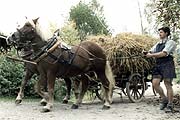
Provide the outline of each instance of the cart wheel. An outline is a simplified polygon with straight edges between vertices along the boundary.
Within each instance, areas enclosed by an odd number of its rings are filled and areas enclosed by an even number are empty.
[[[144,80],[139,73],[136,73],[132,74],[129,78],[129,80],[126,84],[126,92],[128,96],[131,101],[132,102],[134,103],[139,102],[141,101],[145,92],[145,84]]]
[[[98,84],[97,89],[95,89],[95,93],[97,98],[102,101],[104,101],[104,98],[103,100],[104,96],[104,91],[102,87],[101,88],[101,84]]]

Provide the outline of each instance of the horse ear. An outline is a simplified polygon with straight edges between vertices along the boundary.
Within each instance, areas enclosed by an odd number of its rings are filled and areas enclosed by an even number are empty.
[[[35,19],[33,19],[34,24],[36,25],[37,21],[38,21],[39,17]]]

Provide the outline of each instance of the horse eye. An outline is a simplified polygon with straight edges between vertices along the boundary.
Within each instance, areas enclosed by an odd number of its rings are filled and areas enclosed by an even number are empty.
[[[30,24],[26,24],[26,27],[30,27],[31,25]]]
[[[27,23],[26,27],[30,27],[29,23],[28,25]]]
[[[12,34],[12,38],[15,38],[15,36],[16,35]]]

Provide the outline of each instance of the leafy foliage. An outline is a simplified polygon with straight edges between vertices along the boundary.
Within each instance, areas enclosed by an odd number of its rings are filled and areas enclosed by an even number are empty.
[[[76,24],[76,28],[81,36],[81,37],[85,37],[87,35],[91,35],[91,34],[95,35],[100,34],[106,34],[104,35],[110,34],[110,30],[108,29],[108,25],[106,23],[105,18],[103,14],[103,7],[100,6],[100,4],[98,4],[96,0],[94,0],[87,4],[81,1],[77,5],[72,7],[70,13],[70,20],[74,21]]]
[[[62,101],[64,97],[66,94],[66,88],[65,81],[61,79],[57,79],[59,80],[56,80],[55,85],[54,96],[56,100],[61,101]]]
[[[5,58],[5,56],[1,56],[0,61],[0,91],[1,89],[0,94],[0,96],[16,96],[19,90],[19,89],[18,85],[19,87],[21,84],[21,82],[24,77],[24,65],[22,64],[20,64],[16,62],[12,62],[12,61]],[[34,89],[35,75],[34,77],[29,83],[26,87],[25,89],[26,93],[25,91],[25,96],[37,96],[37,93],[36,95]]]
[[[76,25],[73,21],[70,21],[68,22],[61,28],[60,33],[61,39],[63,39],[63,41],[64,41],[68,44],[72,45],[76,44],[80,42],[80,38],[77,30],[75,29]]]
[[[171,31],[177,33],[173,36],[175,39],[179,39],[176,37],[178,36],[177,34],[180,29],[180,21],[179,23],[180,16],[180,12],[179,14],[180,8],[180,1],[178,0],[152,0],[150,1],[148,2],[150,3],[147,3],[145,11],[148,19],[149,23],[152,23],[153,20],[155,20],[154,27],[155,28],[157,29],[157,27],[162,26],[168,26],[173,30]]]

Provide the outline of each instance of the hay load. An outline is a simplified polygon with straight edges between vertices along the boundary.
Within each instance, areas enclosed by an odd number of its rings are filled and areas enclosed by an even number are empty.
[[[145,70],[149,70],[152,68],[153,64],[153,63],[152,59],[146,59],[142,53],[143,50],[149,50],[157,40],[149,36],[141,35],[135,35],[131,33],[122,33],[115,36],[116,37],[104,36],[92,36],[88,37],[88,39],[97,43],[105,49],[107,55],[107,59],[110,61],[114,74],[116,75],[124,73],[129,73],[140,72],[145,69]]]

